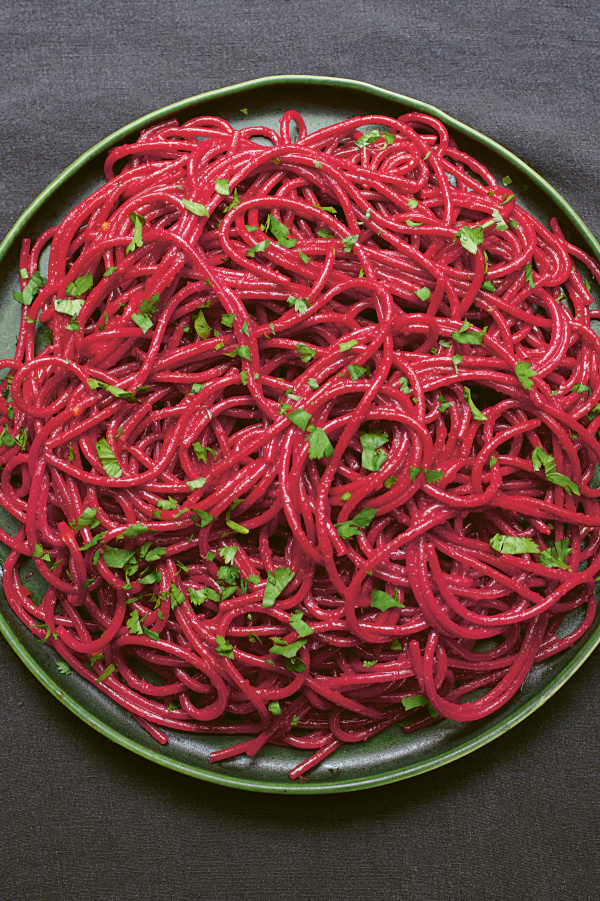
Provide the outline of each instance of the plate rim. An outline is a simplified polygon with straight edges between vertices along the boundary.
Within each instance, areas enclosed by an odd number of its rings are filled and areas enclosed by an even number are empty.
[[[582,646],[549,682],[518,710],[508,712],[479,733],[460,742],[456,747],[434,753],[421,761],[402,765],[384,773],[345,779],[336,777],[327,782],[264,782],[250,775],[242,777],[210,770],[210,763],[193,765],[164,756],[160,750],[147,747],[123,734],[81,704],[38,663],[22,643],[0,608],[0,632],[21,661],[47,691],[79,718],[97,732],[135,754],[169,769],[211,783],[247,791],[281,794],[329,794],[361,790],[381,786],[422,774],[461,758],[487,744],[517,725],[533,713],[555,694],[582,665],[600,643],[600,622],[581,639]],[[497,154],[536,185],[560,209],[586,241],[593,255],[600,261],[600,245],[588,227],[565,199],[548,182],[526,163],[501,144],[429,103],[358,80],[316,75],[277,75],[262,77],[212,90],[178,101],[150,112],[124,125],[83,152],[49,183],[22,212],[0,244],[0,263],[21,231],[58,189],[83,167],[131,134],[174,113],[181,114],[198,103],[228,98],[247,89],[289,86],[340,87],[407,105],[430,115]]]

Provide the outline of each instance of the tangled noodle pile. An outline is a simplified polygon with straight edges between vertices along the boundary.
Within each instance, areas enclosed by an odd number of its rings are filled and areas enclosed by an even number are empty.
[[[19,300],[24,306],[15,357],[2,362],[0,503],[21,525],[16,537],[1,533],[10,550],[3,583],[11,608],[35,635],[57,650],[63,672],[73,669],[128,710],[157,741],[167,742],[163,728],[243,737],[242,743],[211,754],[211,762],[278,743],[301,749],[307,759],[289,772],[296,779],[344,743],[361,741],[396,722],[411,731],[441,718],[476,720],[500,708],[519,689],[533,664],[571,645],[588,629],[595,615],[594,581],[600,566],[600,490],[589,487],[600,456],[600,350],[589,288],[573,262],[579,258],[598,279],[597,265],[564,239],[555,221],[549,231],[518,205],[511,189],[455,145],[440,122],[426,114],[351,119],[310,134],[296,111],[282,116],[280,135],[265,127],[236,128],[216,117],[161,123],[107,156],[106,183],[22,253]],[[38,605],[21,582],[22,558],[33,558],[49,588]],[[580,615],[567,635],[558,632],[565,615],[579,607]],[[48,276],[39,273],[40,253],[49,246]]]

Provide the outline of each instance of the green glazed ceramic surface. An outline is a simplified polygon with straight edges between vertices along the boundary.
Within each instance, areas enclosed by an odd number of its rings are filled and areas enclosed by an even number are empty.
[[[289,781],[288,770],[306,756],[290,748],[265,747],[256,759],[241,757],[212,766],[207,762],[211,751],[232,743],[228,738],[169,733],[169,744],[160,747],[130,716],[78,675],[61,676],[56,667],[57,654],[39,641],[13,615],[3,595],[0,599],[0,630],[16,653],[47,690],[90,726],[122,746],[161,765],[201,779],[241,789],[291,794],[341,792],[373,787],[423,773],[477,749],[512,728],[548,700],[583,663],[600,641],[600,614],[588,634],[567,652],[535,667],[518,694],[500,712],[474,724],[443,722],[408,736],[395,726],[363,743],[343,747],[300,782]],[[263,124],[277,129],[280,115],[290,107],[301,112],[310,131],[357,114],[397,116],[414,109],[434,115],[445,123],[461,148],[483,162],[499,178],[510,174],[518,202],[545,224],[555,215],[568,238],[600,260],[600,246],[585,225],[556,191],[523,162],[495,142],[427,104],[370,85],[347,80],[309,76],[280,76],[265,78],[202,94],[156,111],[124,127],[87,151],[54,180],[21,216],[0,246],[0,357],[11,357],[18,328],[20,308],[12,299],[12,289],[17,286],[19,249],[23,237],[35,238],[48,227],[59,222],[74,205],[103,182],[102,170],[106,153],[113,145],[134,140],[141,128],[174,116],[181,122],[198,115],[220,115],[236,125]],[[24,570],[35,574],[26,582],[34,598],[42,596],[44,585],[31,563]],[[0,510],[0,525],[14,532],[8,516]]]

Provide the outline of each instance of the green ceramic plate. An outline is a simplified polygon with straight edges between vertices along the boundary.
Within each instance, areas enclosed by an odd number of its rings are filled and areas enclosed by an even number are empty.
[[[161,765],[201,779],[241,789],[282,793],[320,793],[349,791],[381,785],[428,771],[477,749],[519,723],[552,696],[581,665],[600,641],[600,615],[587,635],[575,647],[535,668],[516,697],[500,712],[480,722],[465,725],[446,722],[408,736],[393,727],[364,743],[346,746],[310,773],[305,782],[291,782],[286,773],[303,755],[291,749],[265,748],[255,760],[244,757],[212,766],[208,762],[209,752],[231,742],[220,738],[171,733],[168,745],[160,748],[127,714],[82,678],[58,674],[55,653],[32,636],[15,617],[2,596],[0,600],[0,630],[26,666],[55,697],[96,730],[126,748]],[[102,183],[102,167],[106,153],[113,145],[134,139],[141,128],[173,116],[183,120],[202,114],[220,115],[236,125],[255,123],[277,128],[280,114],[291,107],[302,113],[310,131],[357,114],[397,116],[413,108],[435,115],[447,125],[462,148],[485,163],[499,178],[510,175],[520,203],[546,224],[555,215],[569,238],[600,260],[600,247],[582,221],[556,191],[524,163],[495,142],[424,103],[359,82],[308,76],[284,76],[260,79],[200,95],[159,110],[115,132],[77,159],[31,204],[0,245],[0,357],[12,356],[21,308],[12,301],[12,290],[17,284],[19,246],[23,237],[34,237],[63,218],[72,206]],[[36,575],[27,583],[34,596],[44,590]]]

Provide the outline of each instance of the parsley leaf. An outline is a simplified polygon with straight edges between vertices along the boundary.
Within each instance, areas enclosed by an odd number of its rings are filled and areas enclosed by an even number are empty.
[[[288,237],[289,233],[289,228],[273,216],[269,219],[269,229],[275,238],[278,244],[286,248],[290,249],[295,247],[297,242],[296,239],[291,239]]]
[[[287,297],[287,303],[294,307],[295,311],[300,314],[305,314],[308,310],[308,304],[304,298],[298,298],[291,295]]]
[[[368,527],[377,514],[377,509],[366,507],[357,514],[350,520],[345,522],[336,524],[335,527],[341,539],[347,539],[358,535],[360,531]]]
[[[230,190],[229,181],[226,177],[222,179],[216,179],[215,184],[215,191],[222,196],[226,197],[230,195]]]
[[[254,258],[258,252],[264,251],[269,247],[271,243],[269,239],[266,239],[256,244],[251,248],[246,251],[246,256],[250,258]]]
[[[431,292],[429,288],[425,287],[421,287],[413,292],[417,297],[420,301],[428,301],[431,297]]]
[[[555,546],[541,551],[538,559],[541,564],[549,568],[558,568],[566,570],[571,569],[566,562],[566,558],[571,550],[569,546],[569,539],[565,538],[556,542]]]
[[[574,494],[579,497],[580,491],[577,485],[567,476],[556,471],[555,458],[547,453],[540,445],[534,449],[532,456],[532,464],[535,472],[539,471],[543,465],[545,478],[550,482],[564,488],[570,496]]]
[[[476,254],[478,246],[482,244],[485,238],[485,232],[481,226],[470,227],[465,225],[457,232],[454,240],[459,239],[463,248],[470,253]]]
[[[330,458],[333,454],[333,446],[330,440],[324,430],[320,428],[315,428],[308,439],[309,445],[309,458],[313,459]]]
[[[361,464],[363,468],[376,473],[380,470],[387,459],[387,454],[383,451],[379,449],[389,441],[389,437],[385,432],[379,431],[373,432],[361,432],[359,436],[362,448],[362,453]]]
[[[69,299],[71,298],[59,299],[58,298],[54,300],[54,308],[60,313],[71,316],[76,316],[81,310],[84,304],[84,300],[77,298]]]
[[[526,390],[531,390],[533,385],[532,378],[537,376],[537,372],[531,368],[529,361],[523,360],[516,363],[515,368],[515,373],[521,384]]]
[[[532,271],[532,264],[527,264],[525,268],[525,279],[527,283],[531,288],[535,288]]]
[[[206,206],[202,204],[182,198],[182,203],[185,208],[190,212],[199,217],[209,217],[209,212]]]
[[[530,538],[526,537],[510,536],[498,533],[489,540],[491,548],[503,554],[512,555],[517,555],[525,553],[539,553],[539,549],[535,542]]]
[[[65,292],[68,296],[78,298],[92,287],[93,283],[93,273],[89,273],[79,277],[72,282],[66,287]]]
[[[117,459],[106,438],[102,438],[96,442],[95,447],[101,464],[107,475],[111,478],[120,478],[123,474],[121,467],[118,462]]]
[[[298,635],[299,638],[305,638],[314,633],[314,631],[303,619],[303,613],[297,610],[290,614],[290,624],[294,630]]]
[[[267,579],[262,604],[263,607],[271,607],[289,583],[293,580],[295,573],[285,566],[268,572]]]
[[[398,600],[398,592],[396,588],[394,596],[392,596],[386,592],[378,590],[373,590],[372,597],[371,606],[382,611],[385,611],[393,607],[400,608],[404,608],[405,605]]]
[[[60,661],[56,661],[56,665],[60,673],[64,675],[68,675],[71,674],[71,668],[67,662],[63,660],[58,660]]]
[[[359,239],[359,235],[351,235],[341,240],[343,241],[343,248],[344,252],[349,253],[351,252],[353,247]]]
[[[286,417],[294,424],[305,432],[310,421],[311,415],[306,411],[302,409],[298,409],[285,413]]]
[[[471,410],[474,419],[480,421],[487,421],[486,415],[481,412],[477,407],[472,399],[470,387],[464,385],[463,396],[467,402]]]
[[[350,377],[353,381],[357,380],[367,373],[368,371],[367,367],[364,367],[357,364],[349,364],[347,368],[348,373]]]
[[[134,212],[130,212],[129,217],[134,226],[134,233],[132,241],[127,245],[125,253],[128,254],[132,252],[137,248],[141,248],[143,245],[142,228],[146,221],[144,217]]]
[[[220,635],[216,635],[216,649],[218,654],[227,658],[234,659],[233,647],[224,637]]]
[[[44,285],[45,281],[37,269],[31,277],[22,292],[13,290],[13,297],[16,301],[25,306],[30,306],[37,295],[41,287]],[[27,271],[25,270],[25,278],[27,275]]]
[[[89,528],[91,529],[101,524],[97,518],[96,519],[98,511],[96,508],[86,507],[78,519],[70,523],[71,527],[75,529]]]
[[[481,345],[484,337],[487,331],[487,327],[480,331],[469,331],[469,329],[473,327],[471,323],[465,320],[462,325],[459,331],[453,331],[451,337],[456,343],[468,345]]]
[[[300,343],[296,343],[296,350],[304,363],[310,362],[317,353],[316,349],[307,346],[307,345]]]

